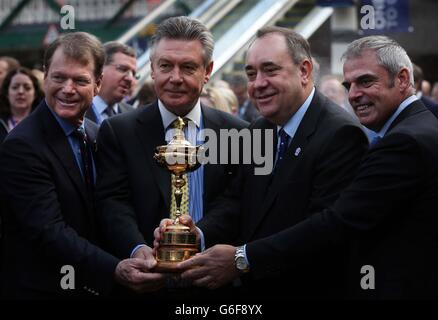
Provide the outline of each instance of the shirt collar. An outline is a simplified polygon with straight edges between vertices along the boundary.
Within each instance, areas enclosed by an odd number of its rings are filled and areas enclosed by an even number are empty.
[[[94,110],[100,115],[102,115],[107,107],[108,107],[108,104],[98,95],[97,95],[93,98]],[[118,105],[117,103],[113,106],[113,109],[116,113],[117,111]]]
[[[392,115],[386,122],[380,131],[376,133],[378,137],[383,137],[386,133],[393,122],[397,117],[405,108],[418,99],[415,95],[411,95],[411,96],[407,98],[401,103],[397,109]]]
[[[73,131],[74,131],[78,128],[72,124],[68,121],[60,117],[56,114],[51,107],[49,107],[46,99],[46,104],[48,107],[48,108],[57,121],[61,127],[64,133],[67,137],[71,135]],[[82,127],[85,131],[85,121],[83,121],[80,127]]]
[[[174,120],[176,120],[178,116],[168,110],[161,101],[162,100],[158,100],[158,105],[159,109],[163,122],[163,127],[166,129],[172,124]],[[198,128],[200,128],[201,118],[201,110],[200,101],[199,98],[195,105],[192,109],[188,114],[183,117],[187,118],[195,123]]]
[[[291,139],[293,138],[306,112],[307,111],[314,96],[315,90],[314,86],[311,92],[305,101],[301,106],[295,113],[286,123],[283,127],[284,131],[288,134]],[[281,126],[277,126],[277,133],[282,128]]]

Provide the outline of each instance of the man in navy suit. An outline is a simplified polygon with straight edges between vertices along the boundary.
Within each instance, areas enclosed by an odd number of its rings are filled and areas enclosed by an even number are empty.
[[[436,253],[438,218],[436,211],[438,204],[438,121],[415,95],[412,64],[404,49],[393,40],[383,36],[372,36],[356,40],[349,45],[344,56],[344,86],[348,89],[350,103],[362,124],[374,131],[378,137],[365,156],[352,183],[345,189],[333,204],[274,235],[265,234],[258,239],[246,242],[246,255],[249,265],[249,274],[256,278],[271,279],[276,273],[294,274],[297,269],[313,267],[316,257],[334,253],[334,248],[343,244],[350,244],[348,272],[349,276],[349,297],[383,299],[438,298],[438,257]],[[230,276],[217,277],[218,263],[209,269],[210,273],[202,273],[197,268],[186,272],[187,276],[196,279],[197,284],[215,287]],[[321,272],[333,262],[328,260],[320,267]],[[202,254],[196,258],[207,268],[208,260],[202,261]],[[278,222],[285,224],[287,219],[279,217]],[[199,224],[204,233],[208,230]]]
[[[147,261],[136,259],[120,260],[98,247],[99,240],[96,228],[94,193],[94,181],[95,171],[92,151],[98,127],[83,117],[100,87],[104,57],[104,51],[98,39],[87,33],[80,32],[67,34],[59,38],[48,47],[44,57],[45,77],[44,82],[46,98],[28,118],[17,126],[2,145],[0,155],[0,192],[4,205],[4,260],[4,295],[9,298],[48,298],[93,297],[109,293],[115,281],[136,290],[143,291],[159,288],[163,283],[162,275],[147,273],[156,263],[153,258]],[[65,271],[69,270],[70,281],[63,279]]]

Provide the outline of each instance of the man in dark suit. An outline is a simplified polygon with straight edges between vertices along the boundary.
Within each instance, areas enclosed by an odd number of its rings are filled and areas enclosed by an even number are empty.
[[[134,110],[132,106],[122,100],[129,96],[136,82],[136,53],[133,48],[121,43],[114,41],[104,43],[105,55],[105,61],[103,69],[102,83],[99,93],[93,99],[93,104],[86,114],[87,118],[100,125],[103,120],[116,114],[128,112]]]
[[[97,131],[95,124],[84,118],[84,114],[91,104],[92,98],[99,91],[104,55],[103,47],[97,38],[86,33],[67,33],[49,46],[44,57],[45,75],[44,83],[46,98],[29,117],[22,121],[6,139],[1,148],[0,157],[0,194],[5,205],[4,216],[3,260],[4,266],[3,292],[7,298],[49,298],[90,297],[107,294],[115,281],[136,290],[158,289],[163,282],[162,275],[142,272],[154,267],[156,262],[132,259],[122,261],[99,248],[96,229],[94,198],[94,169],[92,147]]]
[[[254,175],[254,165],[245,166],[241,176],[198,224],[204,235],[207,247],[220,243],[225,243],[233,245],[215,245],[202,253],[180,264],[181,269],[197,266],[183,273],[183,277],[193,280],[195,285],[216,288],[243,275],[242,280],[247,294],[258,296],[308,298],[337,297],[342,291],[344,282],[342,281],[344,248],[340,247],[335,253],[312,257],[312,264],[295,270],[284,269],[283,251],[289,246],[287,242],[278,243],[277,238],[284,232],[325,207],[332,205],[341,192],[351,181],[367,146],[367,140],[358,123],[343,110],[315,90],[312,78],[312,62],[309,46],[306,40],[294,32],[284,28],[273,27],[259,30],[255,40],[249,47],[246,59],[246,72],[249,79],[249,94],[257,103],[262,117],[252,124],[252,129],[273,130],[276,154],[271,155],[275,160],[275,167],[272,175],[262,176]],[[249,244],[255,244],[265,237],[277,255],[274,260],[255,261],[248,249]],[[251,272],[262,268],[264,273]],[[162,226],[169,222],[163,221]]]
[[[438,258],[436,254],[438,218],[435,211],[438,206],[438,121],[415,96],[412,65],[404,49],[394,41],[384,36],[373,36],[359,39],[350,44],[344,56],[344,84],[349,92],[349,100],[361,123],[377,133],[378,137],[365,156],[352,183],[342,192],[338,200],[331,206],[278,234],[247,243],[246,250],[250,271],[258,278],[268,277],[272,270],[286,270],[292,274],[298,268],[312,266],[314,257],[333,252],[334,246],[350,243],[351,249],[350,254],[349,277],[350,297],[389,299],[438,298]],[[203,283],[207,284],[213,280],[206,278]]]
[[[203,86],[209,79],[213,68],[212,55],[214,45],[212,36],[206,27],[197,21],[186,17],[169,18],[159,25],[153,39],[151,58],[152,76],[158,101],[142,109],[104,121],[99,132],[98,145],[98,160],[99,168],[97,185],[100,223],[110,250],[120,258],[133,257],[148,257],[152,254],[153,232],[162,218],[169,217],[171,202],[171,177],[168,171],[157,164],[153,158],[156,147],[167,143],[172,137],[172,123],[178,116],[187,118],[191,124],[186,129],[186,137],[194,146],[202,143],[199,133],[202,129],[213,129],[219,137],[219,129],[243,128],[247,123],[228,114],[201,105],[199,99]],[[198,220],[217,194],[221,193],[235,175],[236,166],[207,164],[188,175],[189,191],[189,212]]]

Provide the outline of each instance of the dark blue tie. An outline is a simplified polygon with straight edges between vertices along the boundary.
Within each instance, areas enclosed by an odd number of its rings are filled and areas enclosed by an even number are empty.
[[[81,169],[83,176],[87,189],[88,194],[91,195],[93,194],[94,186],[94,178],[92,156],[91,147],[88,141],[85,131],[81,126],[73,132],[73,136],[76,138],[79,143],[80,147],[81,159]]]
[[[109,105],[104,111],[104,112],[108,117],[109,118],[116,114],[115,109],[114,111],[113,105]]]
[[[375,136],[370,143],[369,148],[371,148],[375,146],[382,138],[379,136]]]
[[[278,132],[280,143],[277,154],[277,159],[275,167],[276,168],[279,166],[282,161],[284,157],[289,144],[289,142],[290,136],[285,132],[283,128]]]

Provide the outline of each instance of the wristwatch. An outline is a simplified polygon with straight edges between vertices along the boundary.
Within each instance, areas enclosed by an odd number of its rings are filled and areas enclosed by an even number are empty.
[[[235,257],[235,265],[238,270],[243,273],[245,273],[249,272],[249,266],[245,258],[245,251],[244,246],[240,246],[236,248]]]

